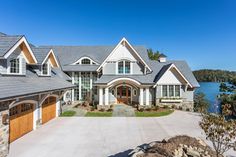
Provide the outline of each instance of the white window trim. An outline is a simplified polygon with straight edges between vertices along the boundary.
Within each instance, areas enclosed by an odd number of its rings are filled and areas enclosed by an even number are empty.
[[[94,61],[94,60],[89,57],[82,57],[75,62],[70,65],[74,65],[78,64],[83,65],[87,65],[85,64],[81,64],[81,61],[84,59],[89,59],[90,60],[90,64],[86,64],[89,65],[93,65],[94,62],[96,66],[97,64],[98,66],[98,63]]]
[[[132,67],[133,69],[132,62],[132,61],[125,59],[123,59],[116,62],[116,74],[119,75],[128,75],[133,74],[133,70]],[[130,64],[130,73],[125,73],[125,63],[127,60]],[[123,62],[123,73],[119,73],[119,68],[118,70],[119,64],[119,62]]]
[[[50,76],[50,70],[51,62],[48,60],[47,62],[41,65],[41,75],[44,76]],[[47,64],[47,74],[43,74],[43,65],[46,64]]]
[[[164,98],[180,98],[182,97],[181,86],[180,84],[170,84],[168,85],[165,84],[161,85],[161,97]],[[175,95],[170,97],[169,94],[169,86],[172,85],[174,90],[173,89],[174,94]],[[179,86],[180,88],[180,96],[176,96],[175,93],[175,86]],[[163,86],[166,85],[167,87],[167,97],[166,96],[164,97],[163,94]]]
[[[12,58],[15,59],[19,59],[19,73],[12,73],[11,70],[11,62],[10,64],[11,59],[10,58],[7,62],[7,74],[14,75],[23,75],[22,67],[23,69],[22,64],[22,58],[23,57],[19,56],[16,58]]]

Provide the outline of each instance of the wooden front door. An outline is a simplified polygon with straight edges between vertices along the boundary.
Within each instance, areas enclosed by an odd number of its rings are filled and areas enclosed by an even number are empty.
[[[14,107],[10,109],[10,142],[12,142],[17,139],[21,137],[27,133],[33,130],[33,104],[29,104],[25,103],[27,104],[21,104]]]
[[[43,124],[47,122],[56,117],[56,98],[54,97],[50,97],[46,99],[42,105],[42,122]]]
[[[127,86],[119,86],[117,89],[117,103],[129,104],[131,101],[131,88]]]

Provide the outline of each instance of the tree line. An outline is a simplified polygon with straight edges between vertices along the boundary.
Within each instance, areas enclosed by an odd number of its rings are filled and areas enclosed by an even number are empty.
[[[193,71],[193,73],[196,78],[199,82],[228,82],[234,84],[236,84],[236,71],[219,70],[201,69],[203,70],[199,70]]]

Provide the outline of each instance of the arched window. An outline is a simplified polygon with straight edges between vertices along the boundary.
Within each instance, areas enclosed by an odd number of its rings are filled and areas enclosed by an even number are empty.
[[[121,74],[130,74],[130,61],[122,60],[123,61],[119,61],[118,64],[118,73]]]
[[[84,58],[86,59],[82,59],[81,62],[81,64],[91,64],[91,63],[90,59]]]

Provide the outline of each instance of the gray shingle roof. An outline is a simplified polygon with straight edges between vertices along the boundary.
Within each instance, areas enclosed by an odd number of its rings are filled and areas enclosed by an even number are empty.
[[[79,71],[83,72],[84,71],[89,71],[87,72],[92,71],[96,71],[96,69],[100,66],[98,65],[82,65],[76,64],[78,65],[68,65],[62,66],[62,70],[66,72],[75,71]]]
[[[55,54],[57,55],[62,66],[71,64],[75,62],[82,57],[88,57],[100,64],[103,62],[116,46],[117,45],[113,46],[42,46],[52,48]],[[143,46],[134,46],[134,48],[146,63],[148,64],[148,57],[146,48]]]
[[[129,78],[137,81],[142,84],[154,84],[154,81],[153,83],[152,78],[147,75],[103,75],[94,83],[97,84],[106,84],[113,80],[120,78]]]
[[[24,36],[21,35],[17,36],[13,36],[5,35],[2,33],[0,36],[0,56],[4,56],[19,40]]]
[[[41,48],[31,46],[31,48],[38,62],[38,64],[41,64],[44,60],[51,49],[49,48],[45,48],[39,47]]]
[[[190,83],[193,87],[200,87],[200,86],[193,74],[190,68],[186,62],[187,61],[179,61],[173,60],[169,60],[165,62],[164,62],[150,61],[151,67],[153,71],[151,75],[153,75],[150,77],[154,77],[152,78],[156,79],[161,76],[162,76],[164,69],[166,69],[168,65],[171,65],[173,63],[180,71]],[[162,71],[163,66],[164,68]],[[155,79],[154,81],[156,81]]]
[[[99,84],[106,84],[115,79],[120,78],[130,78],[135,80],[143,84],[155,84],[156,81],[164,74],[171,64],[174,64],[180,71],[190,83],[193,87],[200,87],[191,70],[185,61],[171,61],[171,60],[164,63],[162,63],[155,61],[149,61],[150,64],[153,71],[152,73],[145,75],[103,75],[94,83]]]
[[[26,76],[0,76],[0,100],[14,97],[23,96],[27,95],[40,93],[42,92],[58,90],[62,89],[73,88],[74,86],[61,77],[57,70],[53,71],[51,77],[39,77],[34,71],[28,70],[27,71]]]

